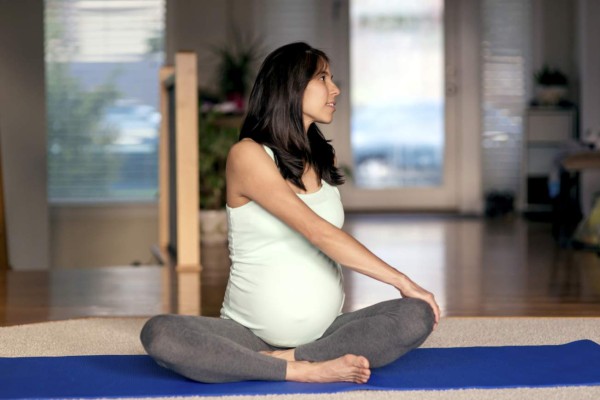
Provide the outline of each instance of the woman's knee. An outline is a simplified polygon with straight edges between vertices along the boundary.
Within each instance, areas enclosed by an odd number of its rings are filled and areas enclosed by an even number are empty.
[[[419,346],[429,335],[432,332],[435,321],[435,317],[431,306],[426,302],[422,300],[413,298],[401,298],[390,302],[385,313],[394,324],[393,332],[399,345],[413,347]]]
[[[140,336],[141,343],[148,354],[154,357],[159,354],[170,336],[169,331],[171,331],[175,323],[174,316],[165,314],[152,317],[146,322],[141,331]]]
[[[409,316],[408,320],[412,330],[415,334],[417,340],[424,339],[432,332],[435,322],[435,316],[431,305],[423,300],[411,298],[405,298],[403,306],[405,309],[405,315]]]

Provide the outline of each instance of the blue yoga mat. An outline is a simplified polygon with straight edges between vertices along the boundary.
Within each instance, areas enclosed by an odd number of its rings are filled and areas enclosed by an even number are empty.
[[[354,390],[437,390],[467,388],[494,388],[539,387],[582,385],[600,385],[600,345],[588,340],[583,340],[562,345],[546,346],[519,346],[416,349],[387,367],[372,370],[371,381],[363,385],[346,383],[314,384],[287,382],[260,382],[256,381],[224,384],[203,384],[188,380],[158,366],[148,356],[87,356],[0,358],[0,399],[42,398],[69,398],[130,397],[248,395],[304,393],[327,393]]]

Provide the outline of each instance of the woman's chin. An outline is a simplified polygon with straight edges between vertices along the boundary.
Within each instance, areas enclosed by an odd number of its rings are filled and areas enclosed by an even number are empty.
[[[328,118],[324,118],[317,121],[316,122],[323,124],[330,124],[333,120],[333,116],[332,116]]]

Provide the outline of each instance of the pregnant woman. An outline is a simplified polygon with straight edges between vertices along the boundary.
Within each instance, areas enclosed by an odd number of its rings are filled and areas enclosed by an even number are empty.
[[[315,124],[332,122],[339,90],[333,81],[328,56],[304,43],[292,43],[273,51],[263,62],[250,96],[247,114],[242,127],[239,141],[231,148],[227,163],[227,209],[229,229],[229,247],[232,265],[220,318],[173,315],[160,315],[149,319],[141,333],[141,340],[147,352],[159,364],[191,379],[203,382],[227,382],[247,380],[284,380],[306,382],[368,382],[371,368],[385,366],[423,343],[439,320],[439,308],[433,295],[398,270],[383,261],[341,229],[344,219],[344,212],[337,187],[344,179],[335,164],[334,150]],[[341,265],[395,287],[402,297],[348,313],[341,313],[344,299]]]

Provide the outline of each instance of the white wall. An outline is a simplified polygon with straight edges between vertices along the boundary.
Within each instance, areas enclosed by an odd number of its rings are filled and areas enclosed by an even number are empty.
[[[247,1],[242,2],[233,0],[222,1],[204,0],[169,0],[167,4],[167,15],[166,62],[172,66],[175,52],[188,50],[196,52],[198,56],[198,81],[201,88],[207,88],[214,91],[218,89],[216,75],[217,63],[213,48],[228,44],[228,36],[231,32],[230,25],[230,18],[238,19],[237,14],[245,14],[247,18],[251,19],[252,11],[248,12],[248,6],[251,10],[251,2]],[[242,26],[242,31],[246,28]]]
[[[13,269],[44,269],[49,267],[49,222],[46,198],[47,189],[46,156],[46,113],[44,95],[45,90],[43,44],[43,2],[38,0],[0,0],[0,134],[2,150],[2,165],[6,206],[9,260]]]
[[[145,264],[157,264],[151,255],[150,247],[158,242],[158,229],[157,206],[153,204],[127,204],[119,206],[112,205],[78,206],[53,206],[50,211],[51,227],[51,265],[60,268],[84,268],[125,265],[129,265],[136,261]]]

